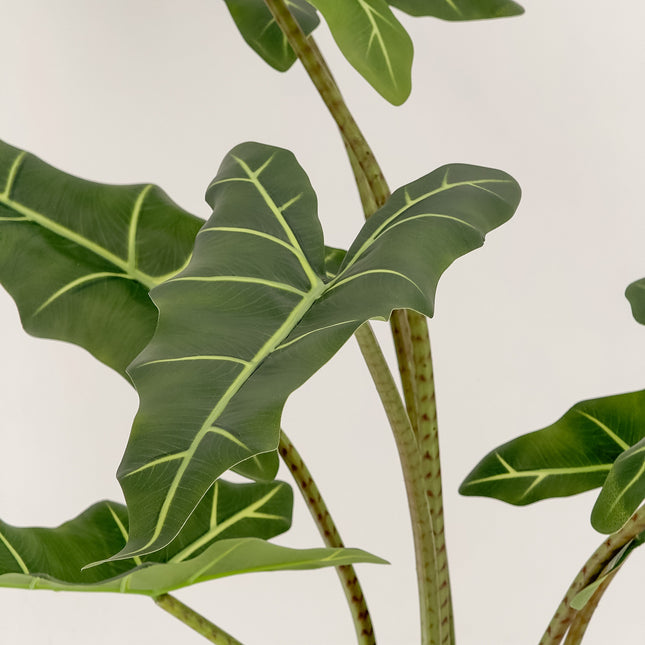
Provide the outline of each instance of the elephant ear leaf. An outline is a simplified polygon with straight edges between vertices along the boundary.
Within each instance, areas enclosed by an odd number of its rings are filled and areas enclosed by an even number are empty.
[[[255,571],[317,568],[355,562],[384,562],[358,549],[293,549],[272,544],[264,541],[285,531],[291,524],[292,496],[290,486],[281,482],[266,484],[235,484],[219,480],[207,494],[173,543],[157,553],[141,558],[108,562],[88,567],[88,563],[104,560],[124,545],[128,534],[128,515],[125,506],[114,502],[100,501],[72,520],[56,528],[15,527],[0,521],[0,587],[7,587],[64,591],[97,591],[138,594],[153,596],[210,579]]]
[[[296,55],[263,0],[224,0],[237,27],[247,44],[272,67],[279,71],[287,71],[296,60]],[[317,27],[320,22],[315,9],[304,0],[287,0],[286,3],[294,17],[307,36]]]
[[[464,165],[446,166],[396,191],[386,205],[368,220],[344,259],[328,250],[327,262],[332,266],[341,262],[335,277],[328,277],[321,226],[316,213],[316,197],[305,173],[289,151],[249,142],[230,151],[206,194],[214,213],[198,234],[192,259],[184,270],[150,292],[161,314],[154,338],[128,369],[140,396],[140,405],[118,474],[130,514],[130,537],[127,547],[114,557],[125,558],[155,551],[171,542],[213,482],[227,469],[242,461],[277,448],[280,418],[286,398],[328,360],[363,322],[373,317],[387,318],[393,309],[411,307],[431,316],[436,285],[442,271],[457,257],[483,244],[484,234],[510,218],[519,200],[520,190],[512,178],[500,171]]]
[[[631,305],[633,315],[637,322],[645,325],[645,278],[644,278],[630,284],[627,288],[625,294]]]
[[[547,498],[572,495],[615,482],[610,492],[602,493],[599,502],[603,508],[613,503],[628,484],[634,468],[638,470],[643,463],[642,456],[636,447],[645,437],[645,390],[580,402],[574,406],[560,419],[548,427],[519,437],[499,447],[484,457],[466,478],[459,489],[461,494],[491,497],[517,505],[523,505]],[[620,497],[629,507],[642,492],[643,480],[637,486],[632,484],[629,494]],[[619,465],[610,482],[608,477],[617,459],[627,468]],[[624,512],[624,504],[615,504],[612,512]]]
[[[413,46],[409,35],[390,9],[386,0],[310,0],[312,4],[320,11],[328,25],[334,39],[348,62],[387,100],[395,105],[401,105],[408,97],[411,90],[411,72],[413,56]]]
[[[388,0],[389,4],[413,16],[433,16],[444,20],[461,21],[515,16],[524,13],[524,9],[518,4],[510,0]]]
[[[152,185],[113,186],[87,181],[59,171],[32,155],[0,141],[0,281],[16,302],[25,330],[35,336],[64,340],[82,346],[104,363],[124,375],[127,366],[152,337],[157,319],[157,312],[148,295],[149,289],[174,274],[184,266],[192,250],[195,236],[203,221],[175,205],[162,190]]]

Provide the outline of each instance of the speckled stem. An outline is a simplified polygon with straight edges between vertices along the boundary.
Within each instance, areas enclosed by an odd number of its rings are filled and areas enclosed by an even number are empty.
[[[570,605],[573,598],[584,588],[596,580],[610,560],[627,544],[645,530],[645,508],[641,507],[627,522],[621,529],[607,538],[592,555],[583,566],[567,591],[540,641],[539,645],[559,645],[562,641],[577,612]]]
[[[153,598],[156,604],[192,629],[200,634],[209,641],[218,645],[243,645],[240,641],[235,638],[186,605],[170,594],[163,594]]]
[[[279,446],[279,452],[284,462],[292,474],[321,535],[327,547],[343,548],[344,544],[322,496],[308,468],[298,452],[282,429]],[[359,645],[376,645],[372,622],[361,586],[354,569],[351,565],[336,567],[351,612]]]
[[[440,636],[433,577],[435,572],[433,538],[427,501],[424,488],[418,484],[422,479],[421,461],[417,441],[406,410],[386,361],[370,326],[366,323],[357,330],[356,338],[382,402],[392,429],[401,463],[408,502],[413,534],[419,595],[422,645],[438,645]]]
[[[435,601],[437,609],[439,636],[439,644],[444,645],[454,644],[454,625],[449,571],[445,540],[440,455],[434,380],[430,341],[425,317],[415,312],[409,311],[408,319],[412,341],[418,412],[418,422],[417,435],[421,460],[422,473],[432,525],[433,536],[435,573],[433,577]]]

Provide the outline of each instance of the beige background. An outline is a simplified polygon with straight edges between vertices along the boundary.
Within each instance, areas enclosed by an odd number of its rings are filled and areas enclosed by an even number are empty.
[[[527,0],[525,17],[494,22],[455,24],[400,15],[416,46],[412,98],[400,109],[385,104],[340,57],[324,27],[318,39],[393,188],[446,163],[456,161],[500,167],[516,176],[525,194],[515,219],[491,235],[484,248],[457,262],[440,282],[436,317],[432,323],[445,476],[447,524],[459,645],[520,645],[536,643],[570,580],[600,540],[588,523],[594,493],[518,509],[490,500],[458,497],[455,489],[483,453],[514,436],[550,424],[577,400],[644,387],[645,329],[633,322],[623,292],[628,283],[645,275],[643,207],[644,4],[640,1]],[[300,68],[281,75],[267,67],[241,40],[221,0],[138,1],[25,0],[2,3],[0,137],[72,173],[103,182],[157,182],[182,206],[207,217],[203,194],[226,151],[243,140],[256,140],[293,149],[317,189],[328,243],[347,246],[361,225],[361,213],[340,142],[323,107]],[[13,524],[57,525],[100,498],[122,499],[114,475],[138,400],[127,384],[76,347],[25,336],[10,298],[0,292],[0,404],[1,422],[0,517]],[[288,403],[283,423],[309,461],[349,546],[360,546],[392,561],[392,566],[359,568],[382,645],[414,645],[417,637],[417,606],[408,518],[394,445],[353,341]],[[346,645],[355,641],[334,571],[251,575],[204,584],[177,594],[250,645]],[[0,641],[13,644],[135,643],[163,645],[203,643],[144,598],[0,590]],[[610,589],[589,630],[587,645],[643,645],[641,581],[645,552],[638,552]],[[320,543],[305,510],[298,502],[293,529],[278,541],[303,548]]]

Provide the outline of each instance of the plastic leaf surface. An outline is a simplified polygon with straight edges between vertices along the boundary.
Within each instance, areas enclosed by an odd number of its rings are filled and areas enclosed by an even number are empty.
[[[631,305],[633,315],[637,322],[645,325],[645,278],[632,283],[628,286],[625,294]]]
[[[271,66],[279,71],[287,71],[296,60],[296,56],[263,0],[224,0],[237,27],[247,44]],[[306,34],[310,33],[319,25],[319,19],[314,8],[304,0],[287,0],[287,4],[294,17]]]
[[[411,90],[411,71],[413,55],[413,46],[410,37],[390,9],[386,0],[311,0],[311,2],[323,15],[339,48],[348,61],[382,96],[395,105],[401,105],[408,97]]]
[[[0,587],[9,587],[74,591],[131,593],[155,596],[178,588],[216,578],[254,571],[316,568],[356,562],[384,562],[358,549],[293,549],[268,543],[264,540],[283,532],[290,526],[292,499],[290,487],[280,482],[268,484],[234,484],[218,481],[199,506],[176,540],[164,550],[145,557],[87,566],[90,562],[104,560],[124,545],[128,530],[128,516],[124,506],[114,502],[99,502],[74,519],[56,528],[16,528],[0,521]]]
[[[125,369],[151,338],[157,321],[157,312],[148,295],[148,290],[182,268],[192,252],[195,235],[204,221],[177,207],[158,187],[151,185],[114,186],[95,183],[74,177],[55,169],[34,156],[0,141],[0,281],[17,303],[24,329],[35,336],[64,340],[82,346],[104,363],[125,375]]]
[[[645,437],[645,390],[580,402],[571,408],[561,419],[546,428],[521,436],[501,446],[484,457],[462,483],[460,493],[467,495],[478,495],[495,498],[514,504],[523,505],[547,498],[571,495],[602,486],[617,459]],[[634,462],[628,461],[631,468]]]
[[[525,10],[518,4],[510,0],[388,0],[389,4],[413,16],[431,16],[446,20],[459,21],[508,17],[523,14]]]
[[[140,406],[118,475],[130,513],[131,536],[127,548],[115,557],[121,558],[156,551],[170,542],[217,477],[235,464],[277,447],[281,412],[287,397],[327,361],[368,318],[388,318],[392,309],[409,307],[431,316],[435,289],[440,274],[454,259],[483,244],[484,234],[512,217],[521,193],[513,179],[501,171],[462,165],[446,166],[396,191],[385,206],[367,221],[333,278],[327,278],[322,231],[316,212],[316,197],[304,171],[289,151],[254,143],[241,144],[228,154],[206,195],[214,213],[197,236],[194,254],[186,269],[150,293],[160,312],[159,323],[152,341],[128,369],[140,396]]]

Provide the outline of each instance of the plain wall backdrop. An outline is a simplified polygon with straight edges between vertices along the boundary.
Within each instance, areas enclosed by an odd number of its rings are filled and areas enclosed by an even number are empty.
[[[416,43],[412,97],[399,109],[388,105],[343,60],[324,25],[316,33],[350,107],[367,136],[393,189],[451,161],[498,167],[512,174],[523,187],[523,201],[511,222],[490,234],[484,247],[457,261],[441,279],[431,328],[437,383],[448,543],[459,645],[520,645],[537,643],[571,579],[602,538],[588,524],[595,493],[517,508],[492,500],[458,496],[459,482],[486,452],[510,438],[552,423],[578,400],[643,388],[645,329],[634,322],[623,294],[626,284],[645,275],[643,206],[645,115],[643,26],[645,7],[641,0],[624,0],[611,7],[596,0],[525,0],[526,14],[518,18],[464,24],[398,15]],[[348,246],[363,222],[341,140],[312,86],[298,65],[284,75],[269,68],[241,39],[222,0],[136,0],[23,0],[2,3],[0,137],[71,173],[105,183],[157,182],[181,205],[205,218],[210,214],[202,196],[226,152],[241,141],[254,140],[290,148],[307,171],[319,196],[320,214],[329,245]],[[115,474],[138,402],[133,389],[78,347],[26,336],[10,297],[0,292],[0,421],[1,427],[0,518],[13,524],[56,526],[99,499],[122,499]],[[358,566],[381,644],[414,645],[418,637],[418,611],[409,520],[394,443],[354,340],[288,401],[283,424],[310,465],[348,546],[362,547],[391,561],[391,566]],[[348,645],[354,642],[353,630],[334,571],[253,574],[202,584],[176,594],[249,645]],[[169,645],[206,642],[142,597],[0,590],[0,642],[10,644],[131,643]],[[611,587],[593,619],[585,644],[643,645],[641,584],[645,550],[637,551]],[[277,540],[295,547],[321,544],[304,506],[297,498],[293,529]],[[386,325],[375,323],[391,354]]]

